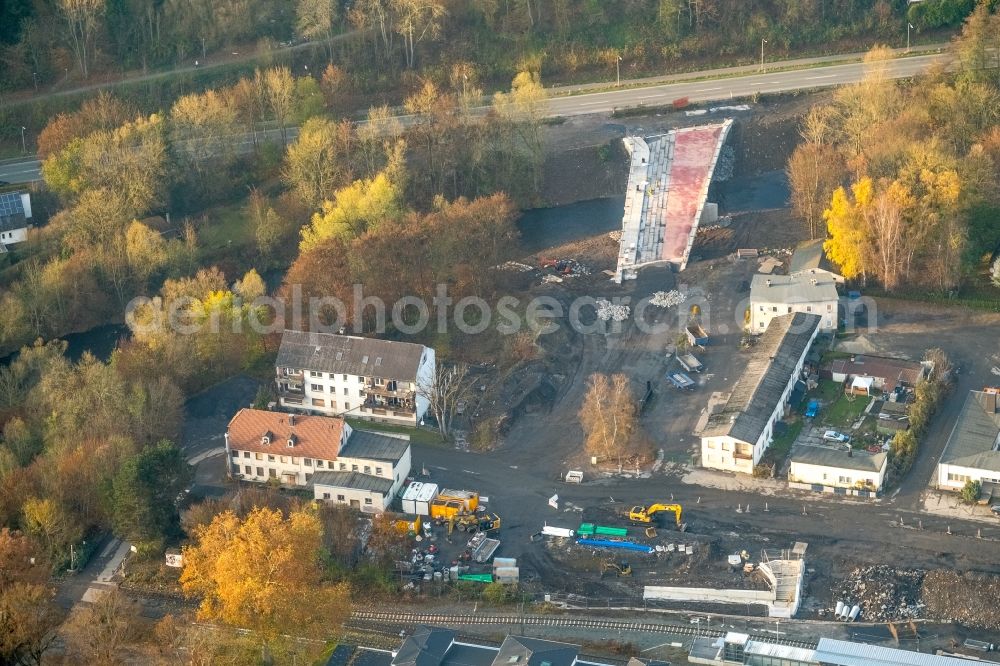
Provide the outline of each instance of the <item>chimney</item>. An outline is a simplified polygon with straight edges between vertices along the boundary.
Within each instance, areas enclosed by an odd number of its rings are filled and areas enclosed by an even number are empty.
[[[288,418],[288,422],[290,427],[294,427],[294,414],[289,414]]]

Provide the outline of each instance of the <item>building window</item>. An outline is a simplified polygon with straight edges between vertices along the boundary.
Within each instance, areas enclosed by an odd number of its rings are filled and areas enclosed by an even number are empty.
[[[311,473],[306,473],[305,475],[305,479],[306,483],[310,482],[312,475]]]
[[[353,466],[352,464],[352,471],[356,471],[355,472],[359,471],[359,469],[358,465],[354,464]]]
[[[372,499],[368,497],[367,496],[364,500],[365,505],[372,505]]]
[[[970,481],[970,476],[966,475],[948,472],[948,480],[952,482],[957,482],[964,483]]]
[[[287,464],[288,462],[288,458],[285,456],[280,456],[280,462],[283,464]]]
[[[345,496],[342,494],[338,494],[337,499],[341,502],[345,502],[346,500]]]
[[[827,311],[830,312],[832,311],[832,304],[827,304]]]
[[[255,454],[255,459],[259,461],[263,460],[263,454],[258,452],[256,453]]]
[[[363,398],[364,397],[364,393],[362,389],[359,389],[358,392],[358,396]]]
[[[234,458],[239,458],[239,451],[235,451],[235,450],[231,452],[231,457]]]
[[[324,461],[322,460],[317,459],[316,462],[316,467],[319,468],[323,468],[324,466]]]
[[[329,500],[330,498],[330,493],[328,493],[324,492],[322,496],[324,500]]]
[[[311,402],[313,406],[326,407],[326,402],[324,399],[312,398]]]
[[[764,307],[762,304],[760,307],[759,305],[759,310],[762,312],[764,312]]]
[[[806,306],[806,312],[811,312],[811,306]]]
[[[265,476],[264,475],[264,468],[262,467],[257,467],[256,470],[256,476],[261,477]]]
[[[772,312],[777,312],[777,306],[772,306]]]
[[[792,313],[792,311],[793,311],[791,306],[788,306],[787,311],[788,313]]]
[[[343,393],[345,396],[348,395],[348,388],[346,387],[343,388]]]
[[[275,460],[275,459],[274,455],[270,455],[270,453],[267,457],[267,461],[270,462],[274,462]]]
[[[364,473],[370,475],[371,473],[371,467],[367,465],[365,466],[364,467]]]
[[[270,478],[277,478],[277,473],[276,469],[272,468],[268,468],[268,473]]]
[[[323,390],[323,386],[319,384],[311,384],[310,386],[312,391],[318,392],[322,392]]]
[[[383,474],[383,468],[379,467],[377,467],[376,466],[375,471],[376,476],[382,476]]]
[[[340,470],[346,470],[347,468],[347,467],[346,463],[340,463]]]
[[[847,476],[839,476],[838,481],[841,484],[846,484],[848,485],[852,483],[851,477]]]
[[[304,458],[302,463],[306,466],[311,467],[312,465],[312,459],[310,458]]]
[[[765,325],[766,324],[762,321],[760,322],[759,323],[759,327],[763,328]]]
[[[343,381],[347,381],[348,379],[348,375],[344,373],[342,377]]]
[[[252,467],[248,465],[244,467],[245,474],[248,476],[252,476]]]
[[[337,404],[336,400],[330,400],[330,404],[329,405],[332,409],[336,409],[337,408]],[[331,390],[333,390],[332,387]]]
[[[310,371],[310,377],[322,377],[322,373],[320,372],[314,371]]]
[[[351,410],[351,406],[349,402],[345,402],[345,404],[344,408],[345,412]]]
[[[244,451],[243,453],[243,457],[246,458],[250,458],[250,452],[248,451]]]

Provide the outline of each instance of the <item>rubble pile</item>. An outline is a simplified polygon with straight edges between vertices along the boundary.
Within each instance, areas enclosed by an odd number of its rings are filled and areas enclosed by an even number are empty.
[[[596,303],[596,310],[597,316],[600,320],[605,321],[613,320],[619,322],[627,320],[630,315],[630,307],[625,305],[614,304],[604,299],[599,299]]]
[[[517,261],[506,261],[498,267],[500,270],[520,272],[529,272],[535,269],[531,266]]]
[[[566,277],[584,276],[592,274],[590,268],[572,259],[543,259],[541,268],[551,270],[558,275]]]
[[[997,602],[1000,597],[1000,576],[977,572],[960,573],[950,570],[936,570],[928,572],[924,578],[922,591],[927,607],[927,614],[938,619],[955,621],[965,626],[992,631],[1000,631],[1000,606]]]
[[[655,292],[650,300],[650,304],[657,307],[667,308],[679,305],[686,300],[686,295],[676,290],[672,290],[668,292],[660,291]]]
[[[845,581],[835,588],[834,600],[840,600],[849,605],[858,605],[861,609],[860,621],[875,622],[914,618],[924,615],[925,606],[920,599],[925,572],[918,570],[900,570],[887,565],[873,565],[854,569]]]

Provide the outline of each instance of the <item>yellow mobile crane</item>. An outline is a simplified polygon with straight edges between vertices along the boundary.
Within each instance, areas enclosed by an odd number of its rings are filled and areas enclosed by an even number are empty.
[[[674,514],[676,524],[679,530],[684,531],[685,525],[682,521],[682,507],[678,504],[667,504],[657,503],[647,507],[639,506],[633,506],[627,515],[629,521],[646,524],[653,523],[656,515],[662,512],[670,512]]]

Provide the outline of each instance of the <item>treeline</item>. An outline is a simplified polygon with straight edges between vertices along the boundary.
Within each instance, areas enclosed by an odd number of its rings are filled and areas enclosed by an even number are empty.
[[[625,68],[646,71],[695,56],[735,59],[752,59],[764,38],[776,51],[866,37],[898,38],[909,20],[917,29],[957,26],[972,9],[972,0],[927,0],[912,5],[892,0],[767,0],[751,3],[734,0],[627,0],[617,3],[571,0],[498,2],[493,0],[300,0],[292,4],[270,0],[170,0],[150,5],[112,0],[8,0],[0,30],[7,86],[24,88],[55,83],[72,73],[83,75],[193,62],[222,49],[249,43],[265,51],[298,40],[320,41],[319,56],[344,66],[359,89],[370,91],[394,88],[403,72],[421,69],[423,74],[441,80],[451,64],[473,62],[488,81],[502,81],[534,59],[550,76],[567,77],[580,70],[612,71],[620,54]],[[350,33],[353,38],[332,42],[334,35]]]
[[[804,122],[801,143],[788,163],[794,208],[804,221],[811,238],[827,233],[826,251],[848,278],[881,285],[887,292],[905,287],[944,292],[958,288],[966,278],[985,271],[986,260],[1000,247],[1000,228],[995,221],[1000,212],[1000,71],[996,67],[995,47],[1000,41],[1000,16],[991,12],[988,2],[982,2],[968,19],[953,49],[959,65],[954,73],[938,68],[910,84],[901,84],[886,77],[887,52],[875,48],[866,58],[867,73],[863,81],[836,90],[832,103],[813,108]]]

